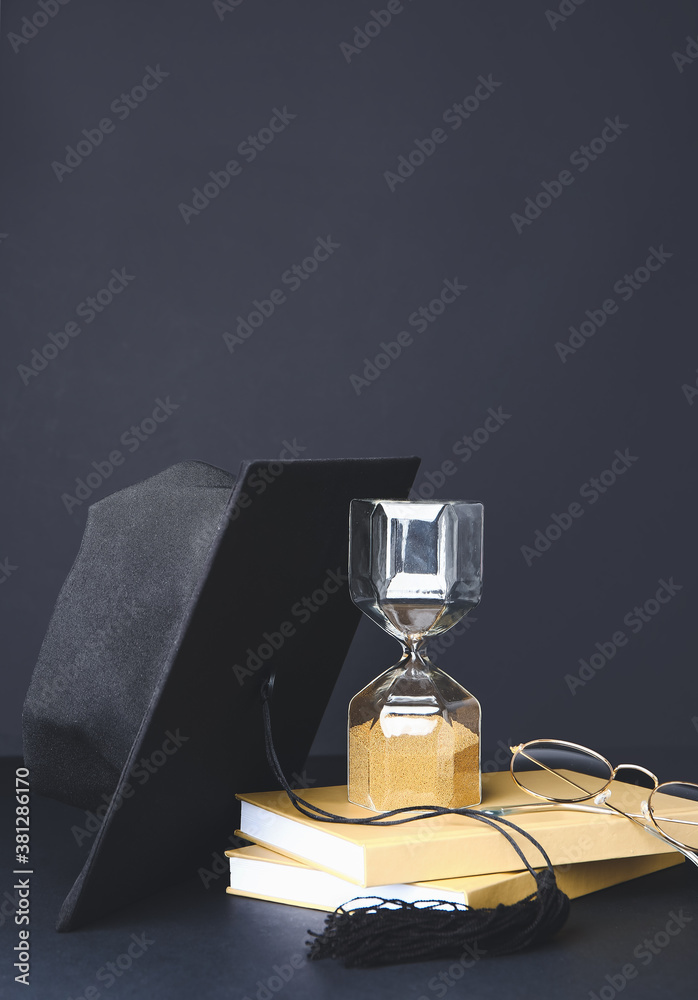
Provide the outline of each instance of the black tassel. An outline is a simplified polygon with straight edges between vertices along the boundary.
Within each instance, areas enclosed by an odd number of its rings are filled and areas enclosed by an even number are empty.
[[[547,869],[536,875],[537,891],[512,905],[499,904],[495,909],[475,909],[445,902],[409,903],[399,900],[381,900],[375,905],[353,909],[348,902],[326,917],[325,929],[321,932],[308,931],[312,938],[308,943],[310,960],[333,958],[350,967],[372,967],[436,959],[462,959],[465,963],[522,950],[542,943],[555,934],[567,920],[570,904],[568,897],[558,889],[553,873]]]
[[[469,808],[450,808],[428,805],[400,808],[368,817],[348,818],[333,814],[300,797],[290,786],[282,770],[273,742],[269,703],[273,690],[273,670],[261,687],[267,758],[273,773],[297,810],[317,822],[367,826],[392,826],[448,814],[457,814],[493,827],[506,839],[536,882],[536,891],[514,904],[480,909],[441,901],[409,902],[377,898],[377,905],[351,908],[352,899],[327,917],[323,932],[308,931],[313,940],[307,941],[310,959],[334,958],[348,967],[372,967],[415,961],[445,958],[472,962],[482,957],[502,955],[540,944],[552,937],[565,923],[569,914],[570,900],[558,887],[550,860],[544,849],[532,835],[507,819]],[[540,872],[536,872],[509,831],[515,831],[537,849],[547,867]]]

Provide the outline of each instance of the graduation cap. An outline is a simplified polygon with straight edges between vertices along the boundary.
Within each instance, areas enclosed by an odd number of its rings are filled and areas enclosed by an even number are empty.
[[[70,930],[188,876],[209,864],[237,826],[235,792],[268,788],[273,782],[265,757],[260,688],[272,664],[275,674],[275,741],[286,774],[301,771],[361,614],[349,599],[346,568],[349,501],[357,497],[406,497],[418,466],[417,458],[243,461],[238,476],[199,462],[181,463],[91,505],[80,551],[59,595],[26,698],[23,718],[25,757],[35,791],[93,812],[101,821],[83,868],[61,908],[57,929]]]

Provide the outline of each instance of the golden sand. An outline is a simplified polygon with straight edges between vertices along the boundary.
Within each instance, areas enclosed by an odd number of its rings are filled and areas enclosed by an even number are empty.
[[[479,737],[468,728],[455,720],[450,723],[439,715],[428,733],[385,736],[380,719],[352,727],[349,733],[349,800],[381,811],[420,804],[459,807],[476,804],[480,801]]]

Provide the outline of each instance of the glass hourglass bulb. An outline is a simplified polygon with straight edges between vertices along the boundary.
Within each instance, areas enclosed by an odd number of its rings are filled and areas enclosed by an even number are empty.
[[[350,589],[354,602],[378,624],[403,643],[402,658],[362,690],[350,701],[348,727],[348,793],[350,801],[378,811],[423,804],[459,807],[480,802],[480,705],[476,698],[429,660],[425,650],[428,639],[449,629],[480,601],[482,573],[482,505],[456,501],[430,502],[354,500],[350,509]]]

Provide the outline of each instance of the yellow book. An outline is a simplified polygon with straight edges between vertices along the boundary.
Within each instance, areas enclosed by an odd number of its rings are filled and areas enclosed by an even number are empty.
[[[475,819],[454,815],[443,815],[398,826],[370,827],[324,823],[312,820],[297,811],[283,791],[237,795],[242,804],[239,836],[362,886],[373,886],[523,870],[519,857],[500,832]],[[671,846],[617,813],[584,812],[564,807],[554,807],[512,815],[507,817],[538,839],[555,865],[662,854],[676,854]],[[515,805],[530,805],[536,801],[515,785],[508,771],[483,774],[483,798],[478,810]],[[376,816],[372,811],[348,802],[346,785],[304,790],[304,798],[327,811],[349,817]],[[526,839],[510,831],[533,867],[541,864],[535,848]],[[614,782],[614,797],[625,800],[639,791],[632,786]]]
[[[367,889],[358,887],[348,881],[257,845],[224,852],[230,860],[230,883],[227,893],[330,912],[351,900],[364,900],[367,906],[377,897],[414,902],[434,900],[464,904],[480,908],[514,903],[531,893],[535,886],[529,872],[517,872],[469,876],[444,880],[383,885]],[[571,899],[681,863],[685,860],[682,854],[675,853],[580,863],[554,867],[558,885]]]

